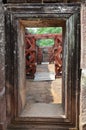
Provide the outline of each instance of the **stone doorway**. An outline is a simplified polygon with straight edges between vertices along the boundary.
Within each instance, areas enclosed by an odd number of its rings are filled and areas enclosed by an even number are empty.
[[[54,33],[48,34],[50,33],[50,32],[47,34],[33,34],[35,35],[31,34],[28,30],[29,34],[28,32],[25,37],[25,41],[26,47],[25,47],[26,63],[26,76],[27,74],[28,78],[30,77],[34,78],[34,75],[36,71],[36,66],[37,64],[41,64],[46,63],[44,64],[50,63],[48,64],[52,63],[55,64],[55,75],[56,77],[61,75],[62,71],[62,48],[63,44],[62,39],[62,28],[60,27],[50,27],[36,28],[36,27],[32,29],[33,30],[35,30],[35,32],[32,33],[36,33],[36,32],[37,29],[42,31],[43,28],[43,33],[46,33],[46,32],[44,32],[44,28],[45,30],[46,31],[46,29],[47,29],[51,31],[53,30],[53,32],[55,31],[55,35]],[[49,46],[48,39],[51,42]],[[61,33],[58,33],[58,31],[61,31]],[[30,31],[31,29],[30,27],[29,29]],[[56,34],[56,30],[57,28],[57,32]],[[42,41],[40,44],[41,39]],[[44,39],[45,42],[43,42]],[[41,44],[45,44],[43,45],[41,45]],[[52,41],[53,39],[53,43]]]
[[[62,105],[62,28],[60,27],[44,27],[38,28],[34,27],[36,28],[26,28],[25,33],[26,31],[25,40],[25,44],[26,52],[25,50],[26,62],[26,78],[27,76],[26,83],[26,99],[27,99],[25,108],[24,109],[21,114],[21,117],[38,117],[36,116],[43,117],[57,117],[63,114]],[[37,34],[37,30],[42,33],[43,30],[43,34]],[[50,30],[47,34],[46,33],[47,30]],[[54,32],[52,33],[48,33],[52,31]],[[31,34],[31,32],[34,33],[36,34]],[[57,32],[59,31],[60,33]],[[32,67],[31,69],[29,68]],[[39,112],[40,109],[40,114]],[[45,112],[46,109],[46,114]],[[55,35],[54,33],[55,31]],[[58,71],[57,69],[58,67]]]
[[[32,128],[45,129],[43,128],[49,129],[54,128],[58,130],[78,129],[78,123],[79,117],[78,115],[79,95],[77,95],[78,91],[78,87],[79,83],[78,79],[79,75],[79,52],[80,50],[79,45],[80,43],[78,39],[79,39],[79,30],[78,26],[79,20],[78,21],[79,17],[79,5],[74,5],[66,4],[65,6],[57,4],[41,4],[43,5],[36,4],[35,7],[32,5],[12,5],[6,6],[8,12],[6,15],[6,47],[6,63],[8,68],[7,69],[6,76],[7,108],[7,115],[11,115],[10,119],[11,121],[10,126],[9,124],[9,129],[17,129],[15,128],[24,129],[28,129]],[[25,56],[24,39],[25,27],[30,26],[31,28],[34,24],[35,27],[44,26],[59,26],[63,28],[63,41],[64,39],[63,54],[64,58],[63,59],[63,64],[62,87],[62,103],[61,108],[63,111],[63,113],[59,115],[56,109],[53,109],[50,105],[50,110],[54,110],[54,116],[53,113],[50,116],[46,117],[46,111],[44,117],[42,115],[41,117],[36,115],[36,117],[30,115],[30,117],[22,117],[21,114],[25,107],[26,103],[26,87],[25,83],[26,83],[25,62]],[[11,80],[11,86],[13,87],[8,86]],[[57,116],[55,117],[55,112]],[[40,14],[39,12],[40,9]],[[10,45],[10,50],[9,48]]]

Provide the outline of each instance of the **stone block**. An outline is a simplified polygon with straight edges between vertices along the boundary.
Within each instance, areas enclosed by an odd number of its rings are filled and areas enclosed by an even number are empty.
[[[81,129],[84,130],[86,130],[81,128],[85,125],[83,124],[86,124],[86,69],[84,69],[83,71],[82,69],[81,82],[81,93],[80,97],[81,95],[80,100],[80,121]]]
[[[4,30],[4,13],[3,8],[1,3],[0,5],[0,130],[7,130],[5,129],[6,125],[6,107],[5,92],[5,40],[4,37],[5,39],[4,35],[5,37]],[[2,1],[3,0],[0,0],[0,4]]]

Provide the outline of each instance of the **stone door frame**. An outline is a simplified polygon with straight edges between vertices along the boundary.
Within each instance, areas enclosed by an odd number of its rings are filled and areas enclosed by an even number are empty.
[[[80,6],[79,4],[51,4],[47,3],[49,4],[15,4],[16,5],[9,4],[4,7],[6,11],[5,13],[5,17],[6,39],[6,87],[7,109],[7,117],[10,121],[9,128],[20,128],[28,130],[29,129],[34,128],[39,129],[54,128],[60,130],[72,130],[72,128],[76,130],[77,129],[78,130],[79,126],[79,101],[80,79],[80,28],[79,26],[80,22],[79,18]],[[64,63],[63,72],[63,86],[62,84],[63,89],[62,91],[63,103],[62,103],[65,114],[64,117],[54,118],[30,118],[32,117],[23,118],[19,116],[21,111],[24,107],[26,99],[25,94],[25,76],[24,71],[25,73],[24,50],[24,28],[27,26],[36,26],[34,27],[43,26],[52,26],[52,25],[56,27],[60,25],[63,29],[64,44],[63,59],[63,65]],[[23,93],[23,97],[21,96]]]

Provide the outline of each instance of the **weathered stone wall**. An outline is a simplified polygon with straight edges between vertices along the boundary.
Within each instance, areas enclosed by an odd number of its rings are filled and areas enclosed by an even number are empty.
[[[86,59],[86,6],[84,3],[81,8],[82,19],[81,20],[81,47],[82,45],[81,50],[81,70],[82,68],[81,81],[80,102],[80,130],[86,130],[86,61],[85,63]],[[2,5],[1,0],[0,1],[0,130],[5,130],[6,122],[6,107],[5,92],[5,47],[4,32],[4,14]],[[16,2],[19,2],[20,1],[22,4],[23,0],[17,0],[16,0]],[[37,0],[38,2],[42,2],[42,0]],[[12,0],[8,0],[9,3]],[[31,0],[27,0],[28,2],[31,1]],[[34,2],[36,0],[32,0]],[[82,0],[85,1],[86,1],[86,0]]]
[[[81,0],[7,0],[8,3],[58,3],[56,2],[62,3],[62,2],[66,3],[69,2],[67,3],[77,2],[81,2]]]
[[[84,4],[82,4],[81,9],[81,67],[82,71],[81,76],[81,86],[80,101],[80,130],[86,130],[86,5]]]
[[[6,125],[6,109],[5,94],[5,47],[4,32],[4,14],[2,5],[1,0],[0,1],[0,130],[4,130]]]
[[[7,0],[8,3],[32,3],[36,2],[34,3],[38,2],[36,3],[40,2],[40,4],[42,0],[35,0],[37,1],[33,0]]]

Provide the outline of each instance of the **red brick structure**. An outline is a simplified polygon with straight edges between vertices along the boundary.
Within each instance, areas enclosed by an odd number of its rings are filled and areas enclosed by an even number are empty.
[[[30,38],[32,37],[27,37],[26,35],[25,40],[26,47],[25,50],[26,64],[26,73],[30,78],[34,78],[34,75],[36,71],[36,64],[35,66],[36,60],[36,45],[35,43],[34,45],[35,41],[34,37]]]
[[[51,62],[55,63],[55,67],[56,77],[60,75],[61,75],[62,69],[62,35],[60,34],[37,34],[33,35],[29,34],[25,36],[25,41],[26,47],[25,51],[26,61],[26,74],[32,77],[34,77],[34,75],[36,71],[36,63],[38,63],[45,62],[45,61],[51,63]],[[46,47],[40,47],[36,45],[36,40],[39,39],[48,39],[50,38],[54,39],[55,44],[51,47],[52,46]],[[47,51],[48,55],[49,56],[44,56],[46,58],[48,58],[44,61],[43,61],[43,48]]]

